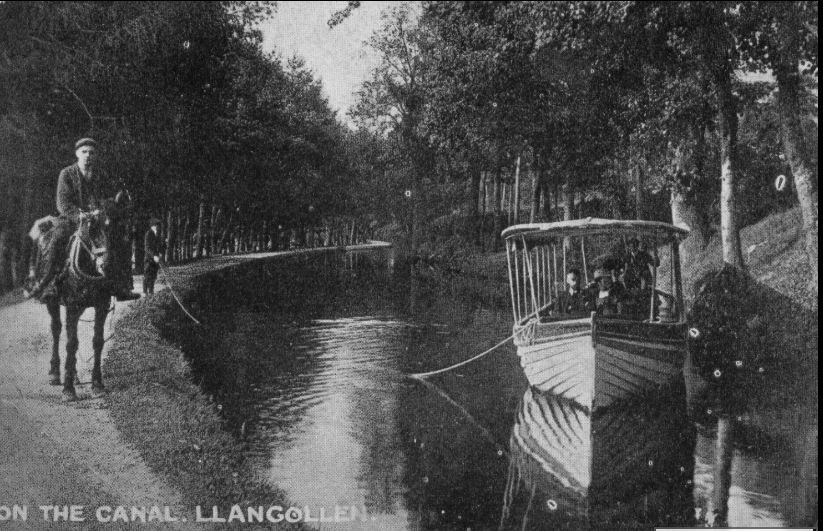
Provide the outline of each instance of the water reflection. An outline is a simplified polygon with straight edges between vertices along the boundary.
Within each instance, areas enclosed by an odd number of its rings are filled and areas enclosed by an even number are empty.
[[[399,529],[647,529],[657,525],[703,525],[727,520],[729,524],[780,522],[797,525],[816,521],[816,405],[791,403],[800,411],[814,411],[814,417],[785,421],[786,408],[735,410],[693,387],[674,387],[668,393],[590,414],[529,387],[511,344],[458,370],[434,377],[425,385],[404,375],[444,367],[479,353],[511,333],[511,313],[507,306],[490,306],[475,292],[447,293],[424,279],[376,267],[365,254],[353,258],[331,253],[314,258],[278,263],[257,277],[244,273],[207,286],[200,310],[209,309],[209,332],[186,336],[196,378],[222,407],[227,428],[243,439],[261,477],[284,489],[292,503],[332,512],[335,505],[362,507],[374,520],[352,523],[350,528]],[[717,430],[719,411],[731,422]],[[764,429],[753,431],[750,424],[757,423]]]
[[[795,527],[816,525],[817,520],[817,447],[818,443],[816,398],[813,403],[807,398],[789,404],[769,400],[754,389],[738,389],[731,393],[727,388],[703,386],[689,400],[699,430],[695,451],[695,482],[694,503],[699,521],[707,526],[756,527]],[[798,389],[809,382],[800,380]],[[695,377],[687,373],[687,381]]]
[[[573,402],[529,388],[524,395],[510,439],[512,457],[502,511],[501,527],[524,529],[580,529],[651,528],[664,525],[692,525],[694,521],[692,509],[692,453],[694,446],[694,428],[686,413],[685,391],[682,385],[665,393],[590,413]]]

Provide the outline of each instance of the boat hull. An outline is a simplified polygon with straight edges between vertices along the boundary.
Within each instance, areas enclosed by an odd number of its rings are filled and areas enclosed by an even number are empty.
[[[545,323],[534,321],[515,327],[515,342],[521,365],[530,384],[542,392],[554,394],[571,400],[591,410],[608,406],[617,401],[633,397],[666,385],[682,374],[687,348],[685,323],[651,323],[594,317],[572,321]]]

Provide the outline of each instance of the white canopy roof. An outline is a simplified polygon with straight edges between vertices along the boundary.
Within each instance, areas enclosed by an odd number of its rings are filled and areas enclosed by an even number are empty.
[[[501,233],[503,238],[525,237],[529,240],[556,237],[611,234],[631,234],[641,236],[653,236],[662,234],[681,237],[688,234],[688,229],[657,221],[633,220],[617,220],[587,217],[588,218],[548,223],[519,224],[508,227]]]

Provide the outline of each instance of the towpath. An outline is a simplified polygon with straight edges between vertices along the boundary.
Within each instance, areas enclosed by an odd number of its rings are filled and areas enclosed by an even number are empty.
[[[51,346],[50,320],[44,305],[10,295],[0,302],[0,529],[119,529],[123,524],[100,522],[95,514],[99,507],[169,507],[171,515],[185,514],[180,494],[157,474],[152,473],[136,450],[123,440],[106,408],[105,399],[92,399],[88,384],[78,388],[79,401],[65,404],[61,400],[61,386],[49,386],[47,376]],[[214,257],[171,268],[169,277],[194,275],[227,267],[247,261],[274,257],[322,252],[319,248],[291,251]],[[81,320],[79,327],[78,375],[82,382],[90,382],[92,324]],[[46,521],[41,506],[71,506],[82,506],[83,522],[52,521],[52,511]],[[166,524],[134,524],[142,529],[199,529],[193,522]],[[127,303],[118,303],[106,326],[106,338],[117,329],[117,321]],[[350,250],[389,247],[380,242],[344,248]],[[162,273],[156,287],[157,291],[168,288]],[[135,290],[142,291],[142,277],[135,277]],[[65,353],[65,332],[61,338],[61,360]],[[87,310],[82,319],[93,319],[93,310]],[[24,509],[27,515],[24,521],[20,515]],[[110,515],[104,508],[102,516]]]

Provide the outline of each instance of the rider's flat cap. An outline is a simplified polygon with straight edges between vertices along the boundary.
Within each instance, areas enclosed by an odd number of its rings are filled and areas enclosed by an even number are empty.
[[[75,150],[79,149],[84,146],[89,146],[94,147],[98,146],[95,140],[89,137],[85,137],[80,139],[76,142],[74,146]]]
[[[148,221],[149,226],[158,225],[162,224],[161,223],[161,220],[156,217],[151,217]]]

